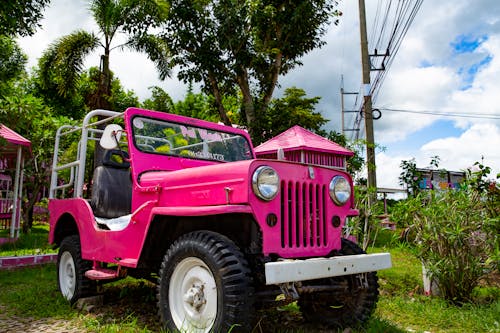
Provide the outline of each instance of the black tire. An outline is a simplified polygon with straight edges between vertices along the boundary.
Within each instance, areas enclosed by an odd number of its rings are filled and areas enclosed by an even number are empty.
[[[57,268],[57,277],[59,289],[64,298],[73,304],[80,298],[92,295],[96,293],[96,282],[85,277],[84,273],[92,268],[92,262],[82,259],[81,253],[80,240],[78,235],[72,235],[63,239],[58,253]]]
[[[224,236],[210,231],[197,231],[182,236],[170,247],[163,260],[160,271],[157,297],[160,318],[164,327],[167,331],[196,332],[228,332],[232,327],[232,331],[250,331],[254,312],[253,303],[254,292],[248,264],[238,247],[230,240]]]
[[[369,319],[375,308],[378,298],[378,280],[376,272],[368,272],[370,273],[343,276],[306,282],[303,284],[309,286],[320,285],[335,286],[336,290],[301,294],[298,303],[304,319],[310,322],[322,324],[328,327],[343,328],[360,326],[365,323]],[[340,255],[353,255],[365,253],[358,245],[346,239],[342,239]]]

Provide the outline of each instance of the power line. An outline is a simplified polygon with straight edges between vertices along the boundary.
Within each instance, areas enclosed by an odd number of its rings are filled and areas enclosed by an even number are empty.
[[[452,117],[472,118],[483,119],[500,119],[500,115],[495,114],[477,113],[468,113],[446,112],[442,111],[424,110],[408,110],[404,109],[382,108],[377,108],[382,111],[395,112],[408,113],[419,114],[439,116]]]
[[[371,82],[370,92],[373,101],[375,101],[388,71],[392,64],[401,44],[422,4],[423,0],[394,1],[390,0],[385,2],[385,7],[382,7],[381,1],[379,0],[376,11],[370,36],[370,43],[374,44],[375,55],[370,61],[372,69],[376,69],[376,74]],[[356,101],[353,108],[361,111],[354,117],[354,123],[352,128],[362,128],[361,123],[363,119],[362,113],[364,108],[364,102],[358,105]],[[362,131],[357,131],[351,134],[358,140],[362,134]],[[382,55],[378,50],[385,50]]]

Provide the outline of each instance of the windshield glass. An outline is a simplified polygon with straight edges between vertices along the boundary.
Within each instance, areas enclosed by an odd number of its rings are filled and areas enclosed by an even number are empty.
[[[141,151],[167,155],[179,156],[198,159],[226,162],[245,160],[252,158],[250,146],[245,137],[237,134],[218,131],[210,129],[195,127],[184,124],[173,123],[161,120],[139,117],[135,117],[132,122],[133,126],[134,141],[137,148]]]

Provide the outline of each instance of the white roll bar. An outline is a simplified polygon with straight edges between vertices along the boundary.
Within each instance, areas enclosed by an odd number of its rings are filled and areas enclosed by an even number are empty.
[[[56,190],[67,188],[73,186],[74,190],[74,197],[82,197],[85,172],[85,166],[88,140],[89,140],[89,133],[93,135],[103,131],[92,127],[109,122],[116,118],[123,116],[123,113],[112,111],[99,109],[89,112],[85,117],[81,127],[68,125],[64,125],[59,128],[56,133],[53,162],[52,164],[51,183],[49,197],[51,199],[56,198]],[[58,165],[58,158],[60,147],[60,139],[64,136],[81,130],[81,137],[78,146],[77,156],[76,160],[62,165]],[[70,179],[67,184],[57,185],[59,172],[66,169],[70,169]],[[107,117],[92,123],[91,119],[96,116]],[[91,139],[95,139],[93,136]]]

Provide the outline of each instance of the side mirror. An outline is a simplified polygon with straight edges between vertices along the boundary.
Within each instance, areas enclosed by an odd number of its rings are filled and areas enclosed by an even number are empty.
[[[99,142],[101,147],[105,149],[114,149],[118,147],[118,144],[123,130],[121,126],[117,124],[110,124],[106,126]]]

